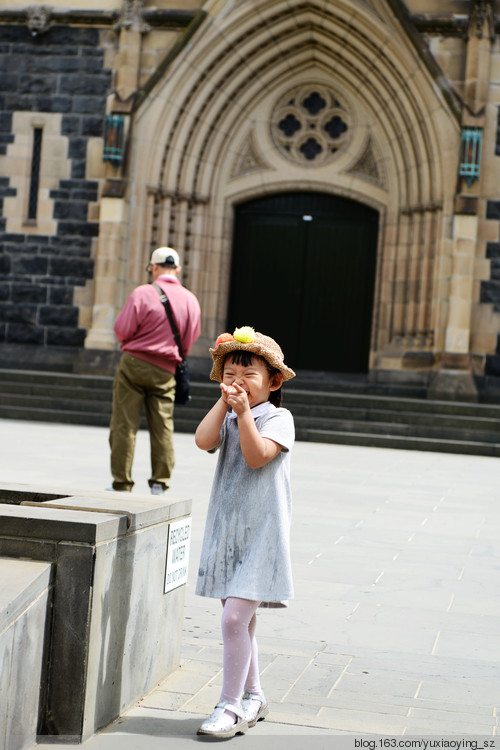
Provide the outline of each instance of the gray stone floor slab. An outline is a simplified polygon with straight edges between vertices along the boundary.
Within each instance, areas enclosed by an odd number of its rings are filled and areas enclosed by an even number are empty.
[[[296,597],[286,611],[259,613],[258,635],[263,685],[272,709],[267,720],[233,742],[244,749],[353,748],[355,737],[497,737],[500,712],[500,597],[500,464],[498,459],[298,442],[293,451],[294,520],[292,542]],[[110,726],[84,744],[91,750],[173,747],[201,741],[194,733],[217,699],[222,681],[222,650],[219,602],[194,596],[194,585],[215,458],[196,450],[192,435],[175,434],[177,462],[169,493],[173,498],[193,500],[192,546],[186,600],[181,667]],[[0,420],[1,478],[7,482],[101,490],[110,485],[107,429]],[[137,440],[134,497],[148,497],[149,446],[147,433],[140,432]]]

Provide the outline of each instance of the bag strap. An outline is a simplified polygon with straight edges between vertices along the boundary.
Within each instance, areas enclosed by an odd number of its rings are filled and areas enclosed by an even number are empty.
[[[161,287],[154,283],[152,285],[157,291],[160,297],[160,299],[165,309],[167,316],[168,317],[174,338],[179,351],[179,355],[183,361],[185,359],[182,347],[179,331],[174,319],[169,299]]]

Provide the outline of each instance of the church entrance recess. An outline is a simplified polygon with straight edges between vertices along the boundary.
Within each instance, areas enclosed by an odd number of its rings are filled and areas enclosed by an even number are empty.
[[[248,325],[275,338],[282,346],[287,364],[296,369],[351,373],[367,373],[373,303],[379,214],[374,209],[348,199],[320,193],[294,192],[264,197],[238,205],[235,210],[235,224],[228,322],[228,331],[237,326]]]

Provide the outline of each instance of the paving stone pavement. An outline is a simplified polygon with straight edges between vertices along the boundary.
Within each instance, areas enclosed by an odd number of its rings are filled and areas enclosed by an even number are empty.
[[[293,452],[294,517],[292,535],[293,565],[296,594],[288,609],[259,613],[258,632],[263,687],[270,704],[269,718],[236,740],[239,746],[272,741],[273,750],[290,746],[291,739],[312,748],[332,747],[332,738],[344,735],[354,745],[355,737],[477,737],[496,741],[500,709],[500,500],[498,459],[482,457],[297,442]],[[186,602],[181,666],[113,724],[85,743],[91,750],[106,750],[118,741],[122,747],[177,747],[180,741],[197,742],[196,729],[218,699],[221,683],[222,650],[219,602],[194,596],[194,584],[215,458],[196,450],[192,435],[176,434],[177,463],[170,492],[172,497],[193,499],[193,532]],[[1,477],[4,481],[99,490],[109,485],[107,434],[106,429],[0,420]],[[145,492],[149,457],[148,434],[140,432],[137,444],[134,491]]]

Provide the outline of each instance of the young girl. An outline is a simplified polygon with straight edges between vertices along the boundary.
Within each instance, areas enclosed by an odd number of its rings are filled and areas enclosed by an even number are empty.
[[[255,637],[257,607],[283,607],[293,595],[289,547],[291,508],[290,473],[290,450],[294,441],[293,419],[289,411],[280,407],[282,383],[296,374],[284,364],[282,350],[273,339],[246,327],[219,336],[214,349],[209,349],[214,362],[210,378],[221,382],[221,397],[199,425],[195,437],[197,447],[210,452],[220,451],[210,500],[201,555],[196,594],[222,599],[223,669],[223,684],[220,699],[213,713],[200,727],[198,734],[228,738],[245,731],[267,715],[268,707],[260,684],[257,643]]]

